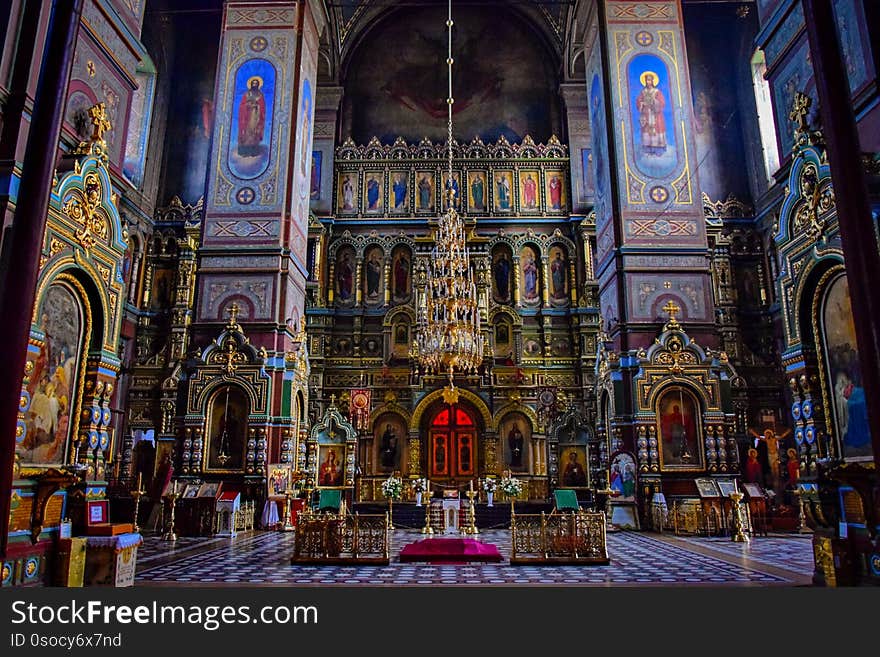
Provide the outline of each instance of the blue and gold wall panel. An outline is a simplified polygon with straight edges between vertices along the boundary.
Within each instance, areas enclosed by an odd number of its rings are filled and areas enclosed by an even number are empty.
[[[236,250],[229,265],[218,271],[202,267],[199,283],[199,320],[206,321],[225,320],[225,310],[235,301],[240,306],[242,320],[272,320],[302,316],[305,284],[308,208],[310,194],[315,83],[318,45],[317,28],[305,4],[294,2],[256,3],[228,2],[225,8],[215,99],[215,116],[202,247],[204,253],[225,250],[234,245]],[[253,248],[266,251],[255,256]]]
[[[289,109],[294,105],[296,46],[296,3],[265,4],[229,3],[226,7],[221,55],[215,99],[213,150],[210,164],[203,245],[207,246],[230,244],[274,245],[279,243],[287,184],[288,154],[293,128]]]
[[[612,330],[617,323],[652,324],[665,320],[664,305],[672,299],[681,309],[681,318],[688,322],[710,323],[714,316],[705,250],[708,246],[698,176],[691,89],[680,0],[609,0],[599,18],[598,30],[606,37],[589,49],[587,76],[596,183],[596,232],[601,311],[605,330]],[[603,73],[608,83],[603,90]]]

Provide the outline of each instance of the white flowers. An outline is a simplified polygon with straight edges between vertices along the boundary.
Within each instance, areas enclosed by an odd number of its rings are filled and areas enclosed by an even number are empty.
[[[494,493],[496,489],[497,484],[494,478],[486,478],[482,480],[482,486],[484,491],[488,493]]]
[[[427,483],[425,479],[420,478],[410,481],[410,487],[414,493],[421,493],[425,491],[427,487]]]
[[[399,499],[402,493],[402,482],[400,478],[393,475],[383,482],[381,486],[383,494],[386,498],[395,499]]]
[[[517,479],[510,477],[503,477],[500,483],[500,488],[502,492],[511,497],[516,497],[520,495],[522,491],[522,483]]]

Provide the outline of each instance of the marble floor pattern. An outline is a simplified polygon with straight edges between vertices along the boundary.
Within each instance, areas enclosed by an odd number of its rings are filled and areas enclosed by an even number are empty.
[[[615,532],[608,535],[609,566],[575,565],[511,566],[509,530],[487,530],[477,538],[497,545],[506,562],[495,564],[444,565],[400,563],[397,556],[405,544],[422,539],[417,531],[397,529],[393,534],[390,566],[294,566],[289,563],[294,537],[293,533],[261,532],[241,534],[235,539],[205,538],[181,538],[173,545],[161,541],[158,536],[146,536],[138,555],[136,585],[163,586],[309,586],[348,585],[398,586],[415,585],[662,586],[809,586],[812,573],[812,550],[809,537],[782,534],[755,538],[748,544],[733,543],[729,538],[684,537],[634,532]]]

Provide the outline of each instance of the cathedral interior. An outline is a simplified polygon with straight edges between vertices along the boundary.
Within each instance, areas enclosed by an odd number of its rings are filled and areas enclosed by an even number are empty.
[[[104,0],[13,1],[0,4],[5,29],[0,57],[0,306],[3,310],[0,476],[0,557],[3,587],[295,583],[481,583],[853,586],[880,584],[880,299],[868,283],[880,274],[880,2],[857,0]],[[452,540],[469,557],[454,566],[430,554]]]

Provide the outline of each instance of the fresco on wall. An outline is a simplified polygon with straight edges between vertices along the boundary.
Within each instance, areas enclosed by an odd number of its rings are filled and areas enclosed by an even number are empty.
[[[519,142],[528,133],[538,142],[544,142],[553,134],[561,134],[556,67],[538,36],[517,17],[499,5],[484,7],[466,5],[456,9],[453,43],[455,63],[454,71],[455,127],[462,138],[478,136],[486,142],[496,142],[502,135],[512,142]],[[343,135],[351,135],[357,143],[366,143],[374,136],[389,144],[399,135],[414,143],[426,137],[436,141],[445,140],[447,131],[447,48],[445,7],[414,7],[392,12],[370,32],[352,56],[343,108]]]
[[[581,166],[582,179],[581,200],[587,200],[591,198],[595,195],[595,182],[594,169],[592,159],[592,149],[583,148],[581,151]]]
[[[857,0],[835,0],[834,9],[839,41],[850,88],[854,92],[862,87],[871,78],[870,58],[865,56],[868,36],[865,32],[866,25],[862,8]]]
[[[175,118],[167,123],[161,200],[169,199],[177,194],[184,203],[193,204],[205,195],[205,190],[214,112],[213,100],[219,41],[221,12],[215,14],[179,15],[174,18],[174,37],[177,43],[187,43],[187,48],[179,49],[172,68],[173,74],[168,95],[168,116]]]
[[[312,166],[313,162],[314,96],[313,85],[309,76],[315,75],[315,60],[310,39],[304,39],[301,69],[303,77],[301,81],[298,112],[294,138],[295,144],[295,157],[292,163],[294,174],[292,186],[293,190],[294,219],[291,240],[291,251],[301,262],[305,260],[308,228],[309,205],[313,180]]]
[[[40,330],[45,334],[44,342],[34,363],[34,367],[27,390],[30,396],[30,406],[25,414],[26,434],[18,449],[22,464],[59,464],[64,462],[66,443],[75,424],[76,415],[71,419],[71,408],[76,401],[83,322],[81,306],[72,290],[65,285],[53,284],[47,290],[38,314]]]
[[[806,93],[813,100],[809,120],[810,125],[816,125],[818,107],[812,65],[806,35],[802,34],[798,45],[793,48],[786,61],[777,72],[773,73],[771,80],[777,129],[780,141],[780,155],[784,158],[790,154],[794,143],[794,136],[796,125],[790,118],[790,113],[793,107],[796,92]]]
[[[673,112],[674,107],[669,73],[666,65],[660,57],[650,54],[641,54],[632,58],[627,68],[631,107],[630,112],[632,129],[635,165],[644,173],[653,177],[662,177],[671,173],[678,164],[678,159]]]
[[[228,162],[229,170],[240,179],[254,179],[266,171],[270,161],[272,138],[272,124],[275,89],[275,69],[268,61],[261,59],[252,59],[241,65],[235,74],[234,99],[230,131]]]
[[[604,92],[599,74],[595,74],[591,80],[589,99],[592,148],[593,179],[595,183],[595,206],[597,226],[597,231],[606,218],[610,192],[606,126],[604,100]]]
[[[840,276],[828,287],[823,312],[823,354],[828,374],[836,433],[845,459],[872,457],[872,448],[867,413],[848,286],[846,276]]]
[[[138,188],[143,180],[143,171],[152,110],[155,75],[139,72],[135,75],[138,86],[132,96],[129,117],[129,129],[124,150],[123,175]]]
[[[717,44],[727,39],[740,39],[755,28],[753,15],[744,19],[737,17],[734,6],[684,8],[684,9],[685,26],[688,35],[687,48],[694,114],[693,132],[697,155],[697,168],[701,190],[714,200],[724,200],[730,195],[747,202],[750,196],[746,158],[741,119],[743,115],[737,93],[737,81],[743,76],[747,63],[734,57],[717,57]]]

